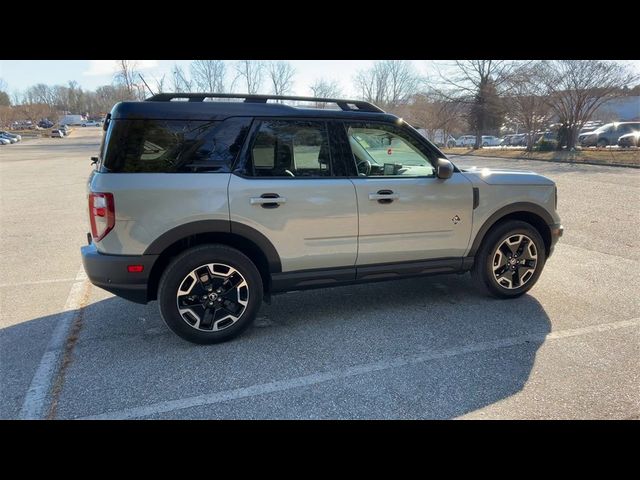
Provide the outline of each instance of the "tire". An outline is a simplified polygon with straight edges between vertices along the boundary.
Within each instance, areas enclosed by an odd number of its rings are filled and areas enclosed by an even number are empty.
[[[486,143],[485,141],[483,144],[482,142],[482,147],[487,147],[488,145],[487,141]]]
[[[263,296],[263,285],[261,275],[252,261],[240,251],[224,245],[208,244],[195,247],[185,251],[173,259],[162,274],[158,289],[158,300],[161,316],[169,328],[179,336],[188,341],[200,344],[211,344],[227,341],[237,336],[252,324],[261,305]],[[224,291],[222,282],[226,274],[230,282],[245,286],[230,289],[218,296],[217,292]],[[208,276],[208,280],[203,283],[196,279]],[[178,306],[178,301],[185,307],[181,312]],[[208,268],[215,263],[213,272]],[[231,313],[238,315],[235,321]],[[206,295],[210,297],[201,304]],[[190,276],[197,270],[197,275]],[[205,289],[213,286],[212,290]],[[207,314],[206,308],[210,308]]]
[[[471,273],[473,280],[480,289],[492,296],[500,298],[515,298],[521,296],[533,287],[537,281],[543,269],[546,259],[545,244],[539,232],[531,225],[523,221],[511,220],[498,225],[490,230],[485,237],[477,253]],[[513,259],[517,262],[527,262],[527,267],[531,267],[531,252],[536,253],[535,266],[532,273],[528,272],[533,269],[520,265],[516,265],[515,274],[508,275],[510,262],[506,255],[500,256],[497,251],[505,241],[510,241],[514,242],[516,253],[521,252],[518,257]],[[507,268],[499,282],[494,273],[494,266],[499,258],[498,266],[502,263],[503,258]],[[518,242],[518,237],[527,238],[532,242]],[[524,256],[518,246],[524,245],[527,251]],[[529,247],[528,243],[533,243],[533,247]],[[501,248],[508,250],[508,245]],[[501,270],[496,270],[499,275]]]

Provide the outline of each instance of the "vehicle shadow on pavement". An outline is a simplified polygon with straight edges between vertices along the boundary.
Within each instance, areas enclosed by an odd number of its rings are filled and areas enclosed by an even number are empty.
[[[66,375],[58,409],[58,418],[75,418],[199,396],[282,382],[284,387],[263,394],[239,395],[191,408],[162,413],[158,418],[453,418],[477,410],[519,393],[529,378],[537,352],[550,328],[548,316],[532,294],[508,301],[497,300],[476,292],[468,275],[451,275],[291,293],[273,297],[273,304],[262,306],[255,324],[237,339],[220,345],[194,346],[171,333],[160,319],[155,301],[145,307],[112,297],[89,305],[85,310],[82,330]],[[12,355],[20,355],[21,345],[34,322],[52,321],[46,317],[4,330],[5,341],[13,343]],[[327,375],[323,381],[298,381],[320,373]]]

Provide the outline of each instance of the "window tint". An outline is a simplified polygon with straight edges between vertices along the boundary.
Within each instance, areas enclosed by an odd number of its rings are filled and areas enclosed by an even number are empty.
[[[252,176],[308,177],[331,176],[331,167],[326,125],[322,122],[292,121],[264,121],[260,126],[251,150],[250,167],[248,171]]]
[[[435,170],[428,158],[420,149],[418,141],[391,125],[363,124],[347,125],[347,133],[359,176],[435,176]]]
[[[628,124],[623,124],[619,125],[618,130],[618,134],[622,135],[633,132],[638,130],[640,126],[640,124],[636,124],[630,123]]]
[[[180,173],[215,172],[229,172],[232,165],[242,145],[250,124],[250,119],[242,118],[231,118],[222,122],[159,120],[114,120],[104,140],[105,147],[103,165],[105,171],[129,173],[139,172]]]

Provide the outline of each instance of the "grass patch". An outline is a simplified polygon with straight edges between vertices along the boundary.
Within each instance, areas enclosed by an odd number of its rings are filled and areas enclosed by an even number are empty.
[[[443,152],[449,155],[464,155],[519,159],[538,160],[574,163],[594,163],[606,165],[627,165],[640,167],[640,148],[616,149],[589,149],[570,151],[528,152],[523,150],[504,148],[480,149],[476,150],[456,147],[457,148],[442,149]]]

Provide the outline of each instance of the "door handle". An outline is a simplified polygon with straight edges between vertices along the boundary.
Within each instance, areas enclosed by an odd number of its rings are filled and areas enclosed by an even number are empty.
[[[260,205],[264,208],[277,208],[281,204],[286,203],[287,199],[285,197],[281,197],[277,194],[270,193],[266,193],[258,197],[250,197],[250,205]]]
[[[394,200],[399,200],[399,195],[390,190],[381,190],[376,193],[370,193],[368,196],[369,200],[373,201],[377,201],[383,204],[390,203]]]

